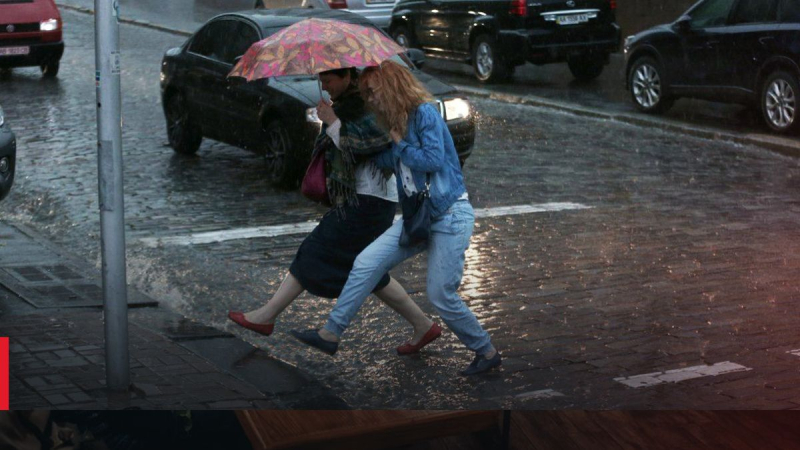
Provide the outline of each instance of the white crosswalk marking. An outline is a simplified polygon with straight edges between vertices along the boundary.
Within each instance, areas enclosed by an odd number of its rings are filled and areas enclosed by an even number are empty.
[[[544,390],[540,390],[523,393],[515,396],[514,398],[517,400],[540,399],[547,399],[557,397],[562,397],[565,395],[559,392],[550,389],[546,389]]]
[[[143,238],[139,241],[147,247],[156,247],[160,245],[189,245],[206,244],[241,239],[263,238],[310,233],[319,222],[313,221],[299,223],[269,226],[245,228],[198,233],[189,235],[154,238]],[[476,218],[483,218],[572,210],[590,209],[592,207],[576,203],[545,203],[543,204],[536,204],[474,209]],[[394,220],[400,219],[398,214]]]
[[[728,361],[709,365],[703,365],[665,371],[644,374],[627,377],[614,378],[613,380],[634,388],[648,387],[664,383],[674,383],[686,380],[691,379],[709,376],[717,376],[729,373],[748,371],[753,369]]]

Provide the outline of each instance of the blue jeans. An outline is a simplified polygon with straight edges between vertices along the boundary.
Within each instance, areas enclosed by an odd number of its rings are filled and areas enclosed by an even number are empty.
[[[403,261],[427,249],[428,254],[427,294],[429,301],[434,305],[445,323],[468,348],[480,354],[488,353],[493,348],[489,336],[456,292],[461,282],[465,259],[465,252],[468,247],[474,224],[474,210],[467,200],[456,201],[441,217],[433,221],[428,242],[407,249],[399,246],[402,221],[398,221],[358,255],[341,294],[329,316],[325,329],[336,335],[341,336],[366,299],[383,275]]]

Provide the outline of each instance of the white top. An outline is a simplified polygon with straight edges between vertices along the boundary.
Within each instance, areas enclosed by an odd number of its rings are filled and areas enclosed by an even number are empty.
[[[417,192],[416,186],[413,181],[412,173],[411,169],[400,161],[400,174],[403,187],[406,196],[410,197]],[[456,200],[468,200],[468,194],[466,191]]]
[[[358,165],[355,170],[356,186],[356,190],[357,194],[372,196],[393,202],[398,202],[397,184],[394,174],[384,183],[382,171],[371,161],[367,161]],[[339,143],[341,123],[338,119],[326,129],[326,134],[331,137],[335,145],[339,148]]]

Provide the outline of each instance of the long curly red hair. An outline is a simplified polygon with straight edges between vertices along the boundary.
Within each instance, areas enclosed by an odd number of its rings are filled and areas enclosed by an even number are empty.
[[[359,77],[359,88],[363,97],[376,115],[379,123],[389,131],[396,131],[401,136],[405,136],[409,114],[422,104],[433,101],[433,96],[405,66],[388,59],[379,65],[366,68]]]

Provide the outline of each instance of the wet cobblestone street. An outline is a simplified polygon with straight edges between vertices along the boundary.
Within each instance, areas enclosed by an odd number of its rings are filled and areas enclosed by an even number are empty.
[[[317,220],[326,211],[298,194],[268,187],[259,155],[206,139],[196,157],[180,157],[168,147],[158,87],[160,59],[166,49],[179,45],[184,38],[144,28],[122,25],[123,139],[129,282],[168,306],[192,318],[239,335],[318,378],[355,408],[389,408],[776,409],[800,407],[800,344],[797,273],[800,268],[800,165],[797,160],[758,149],[485,99],[470,99],[478,116],[477,144],[464,169],[470,197],[476,208],[564,202],[580,203],[590,208],[477,219],[460,292],[505,358],[502,370],[471,380],[456,375],[472,358],[449,330],[418,357],[400,358],[392,350],[411,332],[392,311],[370,297],[333,358],[306,349],[289,336],[288,329],[321,326],[334,302],[304,295],[282,315],[273,336],[266,339],[236,328],[225,319],[228,309],[251,309],[268,299],[283,277],[304,235],[232,240],[213,244],[146,246],[141,239]],[[58,80],[42,80],[38,70],[18,69],[0,83],[0,102],[18,139],[17,185],[0,207],[1,218],[31,226],[98,266],[100,248],[96,150],[93,17],[63,10],[67,46]],[[674,376],[667,381],[634,388],[615,379],[728,362],[750,369],[699,377]],[[428,314],[436,314],[425,298],[425,258],[416,257],[392,272]]]

